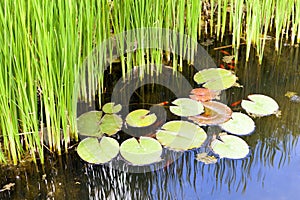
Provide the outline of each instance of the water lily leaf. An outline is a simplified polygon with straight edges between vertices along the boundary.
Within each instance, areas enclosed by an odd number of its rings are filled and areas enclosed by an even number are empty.
[[[194,81],[198,83],[199,84],[203,84],[203,87],[213,90],[223,90],[231,87],[235,85],[237,78],[231,71],[223,69],[217,68],[208,68],[210,69],[205,69],[198,72],[194,75]]]
[[[191,99],[187,98],[179,98],[171,103],[177,106],[170,106],[170,111],[174,114],[178,116],[192,116],[200,114],[204,112],[204,109],[202,104],[201,103]]]
[[[204,113],[200,115],[194,116],[189,117],[188,119],[191,120],[200,125],[215,125],[223,123],[227,121],[231,118],[232,110],[226,105],[222,103],[214,101],[211,101],[207,102],[202,102],[203,105],[205,109],[205,111]]]
[[[156,140],[152,138],[148,137],[143,137],[143,136],[138,140],[135,138],[128,139],[124,141],[121,145],[120,149],[120,153],[124,159],[134,165],[147,165],[161,160],[162,148],[161,144]]]
[[[126,120],[127,124],[133,127],[144,127],[148,126],[152,124],[157,120],[157,116],[154,113],[150,114],[148,113],[151,111],[144,109],[139,109],[131,112],[126,116]]]
[[[278,113],[278,111],[279,107],[276,101],[270,97],[260,94],[251,94],[253,95],[248,95],[248,99],[250,99],[250,101],[248,100],[242,100],[241,107],[246,110],[246,112],[250,114],[255,117],[260,117]]]
[[[255,130],[255,124],[253,120],[247,115],[242,113],[237,112],[233,112],[232,114],[232,118],[226,122],[222,124],[220,124],[220,127],[227,132],[237,135],[247,135],[251,133]]]
[[[116,133],[121,129],[123,121],[122,121],[121,117],[115,114],[105,114],[101,120],[100,123],[100,132],[104,134],[104,133],[110,136]]]
[[[191,91],[191,94],[193,95],[189,95],[190,98],[194,100],[203,102],[213,100],[211,99],[219,98],[219,93],[220,93],[219,91],[215,91],[205,88],[196,88]]]
[[[88,137],[80,142],[77,148],[77,152],[80,157],[84,160],[89,163],[98,164],[102,164],[108,162],[115,157],[116,157],[119,151],[119,144],[115,139],[108,137],[103,136],[105,137],[102,137],[100,143],[99,143],[97,138]]]
[[[217,158],[214,156],[210,156],[205,152],[201,153],[200,153],[196,155],[196,160],[202,162],[206,164],[213,164],[217,163]]]
[[[77,118],[77,129],[80,135],[95,137],[100,137],[104,134],[100,132],[100,128],[99,126],[102,115],[102,112],[100,111],[89,111],[91,112],[87,112],[81,115]]]
[[[220,140],[218,139],[214,139],[211,144],[212,150],[222,158],[239,159],[246,157],[249,153],[249,147],[247,143],[242,139],[236,136],[224,134],[222,135],[220,135]]]
[[[110,114],[117,113],[121,111],[122,107],[120,104],[115,105],[115,103],[113,102],[109,102],[111,103],[106,103],[102,108],[103,112]]]
[[[165,146],[174,150],[180,151],[181,150],[186,150],[200,147],[203,143],[206,140],[207,136],[205,132],[202,128],[195,124],[185,121],[175,121],[177,120],[168,122],[161,127],[162,130],[158,130],[156,134],[156,137],[161,144]]]

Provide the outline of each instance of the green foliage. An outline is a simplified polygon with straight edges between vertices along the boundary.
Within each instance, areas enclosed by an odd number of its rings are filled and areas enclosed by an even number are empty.
[[[116,105],[114,104],[116,103],[111,102],[110,103],[106,103],[102,108],[103,112],[110,114],[115,113],[117,113],[121,111],[122,107],[120,104]]]
[[[230,133],[237,135],[247,135],[251,133],[255,130],[255,124],[253,120],[247,115],[242,113],[237,112],[233,112],[232,115],[232,119],[222,124],[220,124],[220,127],[224,130]]]
[[[247,96],[249,100],[242,100],[241,107],[246,110],[246,112],[250,114],[255,117],[259,117],[266,116],[274,114],[278,114],[279,107],[276,101],[270,97],[260,94],[252,94]]]
[[[242,139],[236,136],[224,134],[225,133],[221,133],[219,137],[219,139],[214,139],[211,144],[212,149],[215,153],[219,155],[220,159],[221,158],[240,159],[246,157],[249,153],[250,152],[248,144]]]
[[[102,164],[108,162],[119,154],[119,146],[118,142],[114,139],[109,137],[102,137],[100,141],[100,143],[97,138],[93,138],[89,137],[80,142],[77,148],[77,152],[81,158],[87,162],[95,164]]]
[[[204,5],[210,3],[210,29],[212,34],[215,27],[214,19],[217,15],[217,37],[223,38],[227,24],[232,33],[234,50],[237,54],[240,43],[240,38],[245,35],[247,46],[247,54],[249,54],[251,44],[255,45],[261,63],[266,38],[274,23],[275,31],[275,46],[277,51],[284,34],[291,39],[291,43],[300,42],[300,2],[293,0],[284,1],[278,0],[249,0],[245,1],[235,0],[202,1],[194,0],[170,0],[160,1],[156,0],[126,1],[121,0],[109,1],[99,0],[83,1],[48,1],[22,0],[18,1],[2,0],[0,4],[0,65],[0,128],[3,141],[0,151],[0,161],[10,160],[15,164],[22,159],[25,150],[30,152],[35,163],[37,155],[44,163],[43,143],[39,131],[46,127],[47,133],[48,148],[60,154],[67,150],[71,139],[77,140],[76,121],[76,105],[78,98],[90,102],[94,99],[97,88],[101,96],[103,81],[103,64],[108,60],[111,64],[113,57],[113,49],[117,49],[121,59],[123,78],[134,66],[145,65],[144,71],[150,71],[150,63],[161,63],[163,53],[168,61],[172,61],[174,70],[182,69],[182,58],[170,55],[176,51],[185,56],[191,64],[196,50],[195,42],[189,40],[187,44],[180,37],[168,38],[170,30],[175,30],[182,34],[187,34],[195,41],[200,38],[202,26],[201,16]],[[155,35],[156,40],[149,40],[149,36],[141,31],[135,38],[131,38],[133,44],[131,50],[137,45],[147,41],[147,46],[156,47],[149,49],[140,49],[126,53],[125,45],[121,38],[114,44],[109,43],[107,48],[110,53],[110,59],[101,54],[98,60],[85,59],[104,40],[116,34],[142,27],[166,28],[167,39],[160,32]],[[78,82],[77,75],[81,69],[81,76],[80,88],[76,86]],[[158,47],[165,46],[164,51]],[[225,20],[229,14],[229,21]]]
[[[143,109],[139,109],[131,112],[126,116],[126,123],[131,126],[134,127],[144,127],[149,126],[154,123],[157,119],[157,115],[156,117],[155,113],[149,114],[150,112],[149,110]]]
[[[152,138],[148,137],[140,137],[139,140],[138,140],[134,138],[128,139],[123,142],[120,147],[120,153],[124,159],[131,163],[133,165],[147,165],[161,160],[162,148],[162,147],[158,141]]]
[[[174,114],[178,116],[191,116],[198,115],[204,112],[204,108],[202,104],[200,102],[187,98],[178,98],[171,103],[177,106],[170,106],[170,111]]]
[[[185,121],[171,121],[164,124],[161,128],[161,130],[157,130],[156,137],[161,144],[167,147],[178,151],[191,149],[200,147],[203,143],[206,140],[207,136],[204,130],[200,127],[199,126],[189,122]]]
[[[207,88],[211,90],[222,90],[227,89],[235,85],[236,83],[237,77],[229,70],[222,69],[218,68],[208,68],[210,69],[205,69],[198,72],[194,75],[194,80],[199,84],[203,84],[203,87]]]

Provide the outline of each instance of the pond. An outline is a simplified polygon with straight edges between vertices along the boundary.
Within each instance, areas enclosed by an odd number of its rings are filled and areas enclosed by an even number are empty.
[[[265,50],[263,64],[259,66],[253,50],[248,62],[245,61],[245,55],[241,53],[238,64],[234,69],[242,87],[233,87],[224,92],[221,99],[228,105],[232,105],[232,111],[241,111],[240,103],[236,103],[253,93],[268,95],[278,102],[281,112],[281,117],[271,116],[254,119],[256,126],[254,134],[241,137],[249,144],[251,152],[249,156],[243,159],[233,160],[224,158],[213,164],[205,164],[196,160],[197,150],[189,150],[174,159],[167,162],[161,168],[151,171],[135,173],[117,170],[107,165],[90,165],[80,159],[73,147],[69,154],[59,157],[51,155],[47,156],[45,168],[26,163],[20,164],[17,169],[13,168],[2,167],[0,173],[1,186],[0,199],[148,199],[280,199],[297,199],[300,194],[299,186],[300,182],[300,143],[298,142],[300,134],[300,103],[291,102],[285,95],[287,91],[300,92],[300,70],[299,47],[283,47],[280,57],[275,54],[273,44],[268,43]],[[174,100],[175,96],[172,92],[161,86],[145,85],[132,96],[130,103],[131,108],[149,107],[149,105],[161,102]],[[215,51],[212,46],[206,48],[219,66],[224,55],[221,51]],[[108,95],[109,97],[109,85],[120,75],[116,74],[106,76]],[[183,73],[188,77],[196,72],[192,70],[188,70]],[[245,47],[241,46],[239,52],[245,52]]]

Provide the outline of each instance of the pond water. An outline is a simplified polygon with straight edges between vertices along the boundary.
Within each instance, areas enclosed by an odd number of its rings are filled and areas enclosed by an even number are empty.
[[[272,116],[255,119],[256,129],[252,135],[242,137],[249,145],[252,153],[247,158],[238,160],[224,159],[219,159],[216,164],[205,164],[196,160],[197,150],[187,151],[171,162],[167,162],[163,167],[152,172],[138,173],[133,173],[116,170],[108,166],[85,164],[73,149],[69,154],[58,157],[48,155],[44,169],[30,164],[20,164],[17,169],[2,167],[0,172],[1,188],[9,183],[15,184],[8,189],[0,191],[0,199],[242,199],[297,199],[300,194],[300,143],[298,142],[300,134],[300,104],[290,102],[284,94],[288,91],[300,92],[300,72],[299,47],[283,47],[281,55],[277,56],[271,43],[267,45],[263,62],[259,67],[253,51],[247,64],[245,60],[245,55],[241,53],[238,64],[235,68],[236,73],[243,88],[233,88],[226,90],[221,99],[228,105],[245,98],[249,94],[256,93],[268,95],[277,101],[282,112],[281,117]],[[173,100],[175,95],[163,87],[148,85],[138,91],[140,95],[134,94],[129,105],[144,105]],[[224,54],[211,48],[206,49],[219,65]],[[242,109],[238,105],[231,108],[236,112]],[[187,74],[193,74],[194,70],[190,70]],[[240,52],[245,52],[243,45]]]

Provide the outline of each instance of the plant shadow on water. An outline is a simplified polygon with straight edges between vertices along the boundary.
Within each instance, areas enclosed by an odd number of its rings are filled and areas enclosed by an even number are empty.
[[[82,161],[75,152],[56,158],[48,156],[44,170],[36,171],[36,167],[20,165],[19,170],[1,169],[1,188],[10,183],[16,184],[8,189],[2,189],[0,193],[0,199],[119,199],[232,199],[259,199],[263,198],[274,199],[296,199],[299,195],[298,187],[300,182],[300,147],[298,143],[300,126],[300,104],[290,102],[284,94],[288,91],[300,92],[300,71],[299,48],[284,47],[280,56],[276,55],[269,43],[266,47],[263,63],[259,66],[253,52],[247,64],[244,55],[240,55],[239,62],[235,69],[236,73],[243,88],[231,88],[225,91],[227,106],[242,99],[246,99],[249,94],[258,93],[265,94],[275,99],[279,104],[282,114],[280,118],[273,116],[255,119],[256,127],[255,133],[249,136],[242,137],[249,145],[251,149],[251,155],[243,159],[238,160],[224,159],[219,159],[216,164],[205,164],[195,159],[198,149],[185,152],[177,159],[164,162],[162,167],[156,171],[141,173],[132,173],[116,170],[106,165],[90,165]],[[162,86],[145,85],[137,90],[131,98],[130,109],[143,108],[148,108],[153,104],[174,100],[175,96],[172,92]],[[111,84],[118,79],[119,74],[113,74],[106,77],[107,84],[106,91],[103,96],[104,101],[110,101]],[[238,106],[231,107],[235,111],[243,110]],[[245,48],[241,46],[241,52],[245,52]],[[186,74],[195,74],[194,70]],[[218,52],[214,52],[218,58]]]

